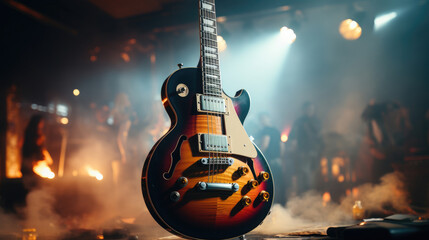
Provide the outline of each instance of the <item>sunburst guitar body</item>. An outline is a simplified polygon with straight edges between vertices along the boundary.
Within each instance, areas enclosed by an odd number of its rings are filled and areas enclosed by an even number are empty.
[[[171,128],[154,146],[148,155],[143,168],[141,185],[144,198],[149,211],[156,221],[167,230],[182,237],[194,239],[227,239],[244,235],[259,225],[269,213],[274,197],[274,186],[270,168],[262,153],[250,139],[242,125],[250,107],[250,99],[246,90],[241,90],[232,98],[226,95],[221,89],[217,49],[215,45],[209,45],[205,38],[204,24],[215,20],[215,16],[204,15],[204,9],[214,5],[214,0],[200,0],[201,59],[198,68],[185,68],[177,70],[166,79],[161,90],[162,102],[171,120]]]

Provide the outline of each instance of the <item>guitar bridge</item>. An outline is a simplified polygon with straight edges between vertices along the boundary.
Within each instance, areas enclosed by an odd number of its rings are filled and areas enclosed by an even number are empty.
[[[204,165],[226,165],[230,166],[233,165],[234,161],[234,159],[233,158],[225,157],[213,157],[211,158],[203,158],[199,161]]]

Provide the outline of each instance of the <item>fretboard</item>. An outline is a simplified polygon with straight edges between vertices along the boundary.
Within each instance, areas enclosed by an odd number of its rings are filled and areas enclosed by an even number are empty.
[[[218,96],[222,96],[222,88],[220,76],[219,64],[219,60],[217,40],[217,28],[215,6],[215,0],[199,0],[199,12],[200,34],[200,53],[202,73],[203,89],[203,93],[207,95]]]

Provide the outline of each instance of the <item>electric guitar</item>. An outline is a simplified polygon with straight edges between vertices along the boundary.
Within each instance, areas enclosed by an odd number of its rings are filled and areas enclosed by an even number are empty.
[[[156,221],[167,230],[182,237],[196,239],[225,239],[241,236],[258,226],[269,212],[273,202],[274,192],[273,178],[268,163],[258,148],[249,138],[242,125],[250,106],[250,97],[245,90],[238,91],[233,99],[222,91],[219,67],[219,59],[217,45],[217,27],[214,0],[199,0],[200,63],[197,68],[182,68],[171,74],[165,81],[161,90],[162,102],[171,120],[171,126],[168,132],[157,142],[149,153],[143,167],[141,184],[144,198],[149,211]]]

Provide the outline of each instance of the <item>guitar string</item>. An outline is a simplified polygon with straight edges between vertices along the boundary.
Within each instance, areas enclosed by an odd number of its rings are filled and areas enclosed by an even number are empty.
[[[216,156],[216,138],[210,138],[210,145],[212,149],[211,151],[210,149],[211,158],[209,158],[209,160],[212,164],[212,169],[213,173],[212,174],[212,178],[211,182],[215,182],[216,172],[216,160],[215,162]],[[212,114],[208,112],[209,120],[210,118],[209,128],[213,131],[211,131],[214,136],[216,132],[215,133],[216,127],[213,125],[215,124],[215,120]],[[206,74],[206,81],[208,93],[208,95],[213,96],[215,95],[215,91],[214,93],[212,86],[211,88],[211,80],[210,81]],[[204,32],[204,27],[203,27],[205,46],[209,46],[209,34]],[[209,63],[206,58],[205,60],[205,71],[208,75],[208,73],[212,74],[212,73],[207,65]],[[205,19],[207,16],[205,15],[207,15],[204,9],[203,10],[204,15]],[[204,22],[203,20],[203,24],[204,26]]]
[[[207,94],[208,90],[207,88],[205,68],[204,54],[205,48],[204,50],[205,44],[204,40],[203,23],[203,15],[202,0],[200,0],[199,2],[199,6],[200,12],[199,10],[200,20],[200,37],[201,45],[200,49],[201,53],[201,62],[202,78],[203,90],[203,94]],[[206,139],[201,139],[202,142],[208,146],[210,146],[210,139],[209,135],[210,133],[209,116],[207,111],[206,115],[207,125],[207,137]],[[207,182],[210,182],[211,164],[211,159],[210,161],[211,154],[209,150],[208,157],[208,178]],[[199,99],[199,100],[202,105],[202,99]],[[207,139],[207,143],[205,140]]]

